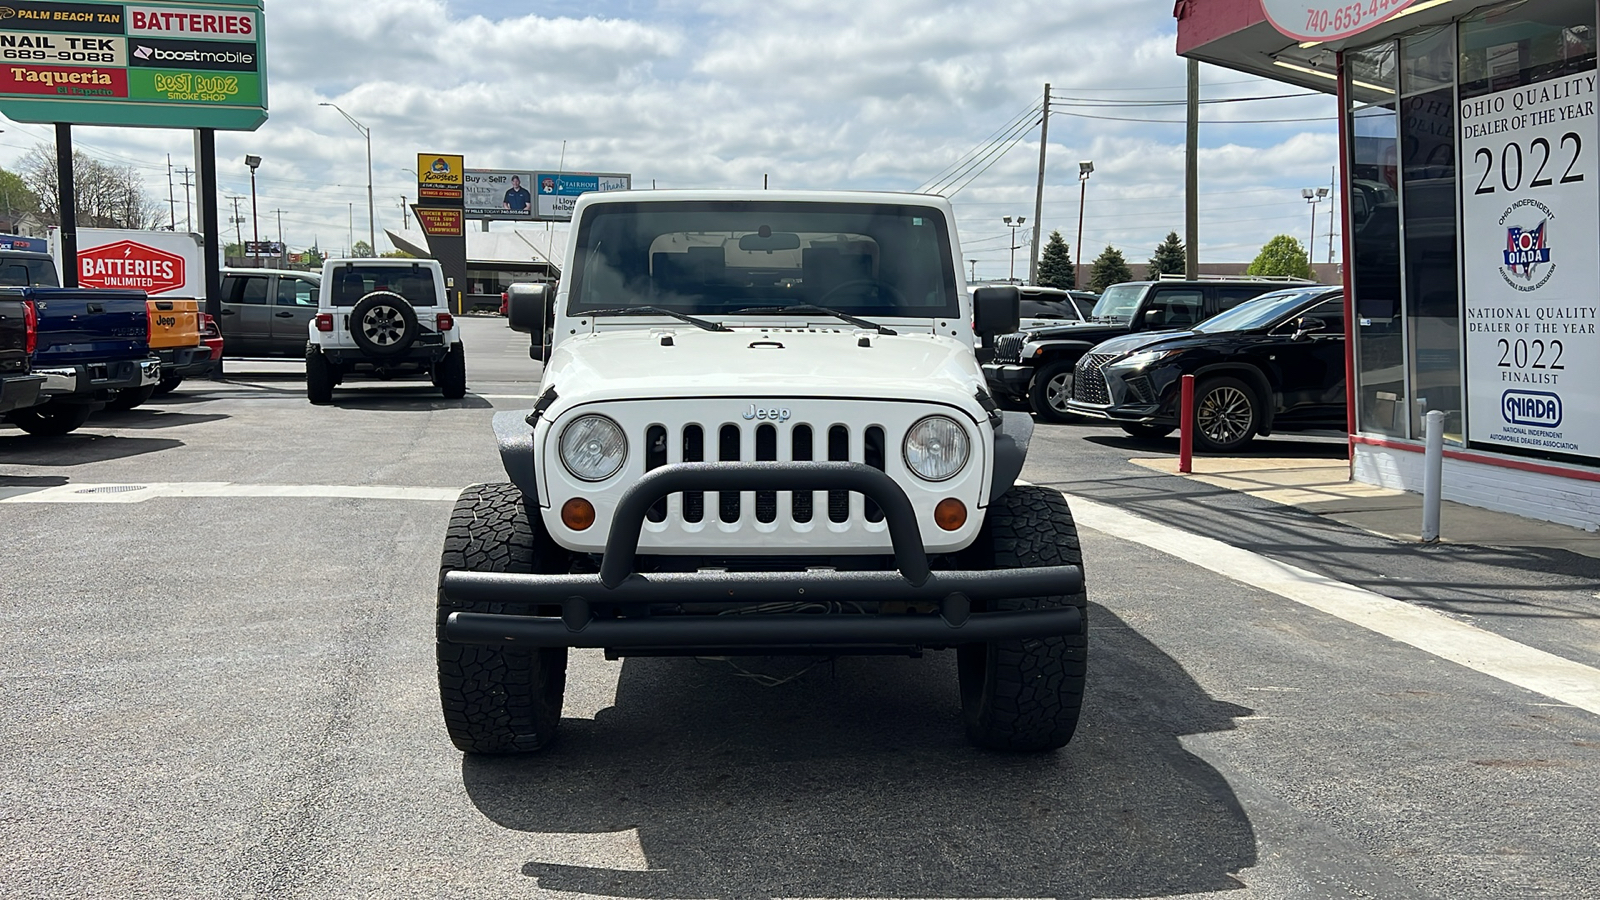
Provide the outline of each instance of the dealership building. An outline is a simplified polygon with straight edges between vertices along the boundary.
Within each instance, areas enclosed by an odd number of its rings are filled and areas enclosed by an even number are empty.
[[[1365,0],[1361,3],[1290,0],[1177,0],[1178,53],[1184,57],[1338,95],[1347,316],[1352,472],[1359,481],[1420,492],[1423,481],[1424,415],[1442,411],[1445,434],[1444,498],[1594,530],[1600,522],[1600,145],[1596,113],[1596,0]]]

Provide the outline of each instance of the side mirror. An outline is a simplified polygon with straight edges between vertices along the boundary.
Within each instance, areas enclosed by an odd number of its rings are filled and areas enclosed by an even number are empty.
[[[548,337],[553,318],[551,307],[555,295],[550,284],[514,283],[507,288],[508,320],[512,330],[533,336],[529,354],[531,358],[542,362],[548,359],[549,343]]]
[[[973,291],[974,329],[979,336],[1015,333],[1019,329],[1021,293],[1017,286],[982,286]]]
[[[1321,318],[1310,316],[1304,316],[1297,320],[1292,340],[1300,340],[1309,334],[1322,332],[1327,329],[1327,322]]]

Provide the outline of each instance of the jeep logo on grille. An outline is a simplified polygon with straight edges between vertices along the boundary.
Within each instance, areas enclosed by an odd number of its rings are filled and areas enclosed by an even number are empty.
[[[745,420],[768,420],[780,422],[784,422],[791,418],[791,411],[787,408],[761,408],[752,404],[741,414]]]

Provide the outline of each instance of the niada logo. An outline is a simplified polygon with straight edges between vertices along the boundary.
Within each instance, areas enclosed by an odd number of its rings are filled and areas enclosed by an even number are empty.
[[[1536,200],[1525,198],[1508,207],[1497,222],[1506,229],[1506,242],[1498,272],[1507,285],[1520,292],[1536,291],[1547,283],[1555,271],[1550,240],[1550,222],[1556,217],[1550,208]]]
[[[1562,421],[1562,409],[1561,398],[1556,394],[1547,392],[1507,390],[1503,393],[1501,402],[1502,418],[1511,424],[1544,428],[1558,428]]]

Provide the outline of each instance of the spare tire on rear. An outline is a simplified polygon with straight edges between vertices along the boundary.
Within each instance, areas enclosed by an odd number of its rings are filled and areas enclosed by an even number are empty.
[[[351,310],[349,322],[352,338],[365,353],[375,356],[395,356],[408,350],[419,335],[419,325],[416,314],[410,303],[399,294],[391,291],[374,291],[360,298]]]

